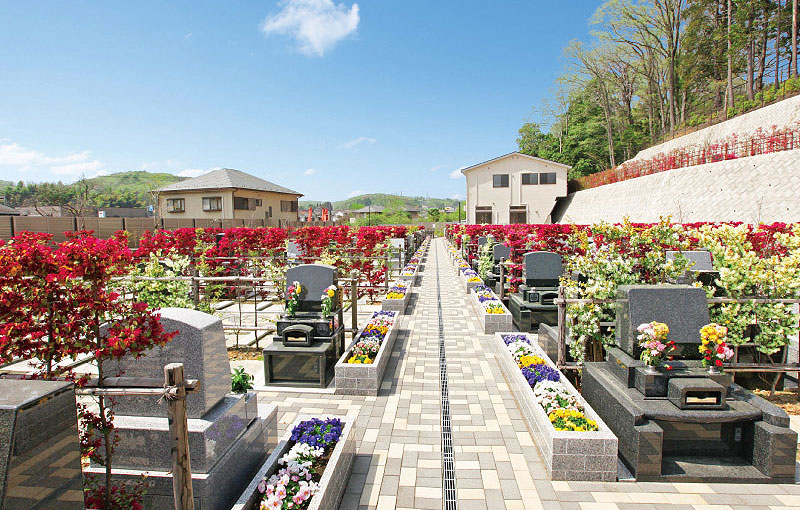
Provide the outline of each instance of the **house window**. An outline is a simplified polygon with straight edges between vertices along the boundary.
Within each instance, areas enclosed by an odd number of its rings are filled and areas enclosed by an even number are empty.
[[[249,199],[245,197],[234,197],[234,209],[237,210],[248,210],[250,209],[249,204]]]
[[[475,222],[478,224],[492,224],[492,206],[476,206],[475,213]]]
[[[538,174],[536,173],[523,173],[522,175],[521,182],[522,180],[522,185],[537,185],[538,183]]]
[[[177,198],[173,199],[167,199],[166,204],[167,212],[178,213],[185,212],[185,199],[181,198]]]
[[[203,211],[222,211],[222,197],[203,197],[202,201],[203,203]]]
[[[510,206],[509,213],[509,224],[527,224],[527,206]]]
[[[255,199],[255,206],[257,207],[261,207],[262,205],[262,199]]]
[[[280,205],[281,203],[281,212],[297,212],[298,210],[298,202],[296,201],[287,201],[281,200]]]
[[[539,183],[542,184],[556,184],[557,179],[556,178],[557,173],[553,172],[551,173],[540,173],[539,176]]]
[[[272,218],[273,216],[273,210],[272,206],[269,206],[268,209],[268,218]]]
[[[493,188],[500,188],[509,187],[509,174],[494,174],[493,177]]]

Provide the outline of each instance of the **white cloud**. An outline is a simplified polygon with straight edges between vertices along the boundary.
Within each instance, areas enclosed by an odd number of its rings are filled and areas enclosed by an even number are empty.
[[[354,190],[348,194],[348,198],[352,198],[367,193],[365,190],[357,189],[359,190]]]
[[[351,140],[343,144],[344,148],[349,150],[363,144],[373,144],[377,141],[375,138],[362,136]]]
[[[461,195],[459,194],[455,194],[450,197],[453,200],[462,200],[465,198]]]
[[[90,151],[75,152],[64,156],[50,156],[38,151],[21,146],[16,143],[2,143],[0,147],[0,167],[4,167],[12,171],[30,173],[38,173],[44,178],[49,178],[54,175],[63,176],[77,176],[82,174],[99,175],[104,169],[104,164],[96,159],[92,159]]]
[[[283,0],[281,12],[267,16],[261,25],[261,29],[266,35],[275,34],[288,35],[295,39],[299,51],[305,55],[321,57],[342,39],[355,32],[360,21],[358,4],[354,3],[349,9],[346,4],[336,4],[331,0]]]
[[[464,176],[461,172],[461,170],[466,167],[461,167],[461,168],[454,170],[453,171],[449,173],[449,178],[452,179],[458,179]]]
[[[440,164],[435,166],[430,169],[430,172],[434,173],[445,168],[446,168],[447,165]]]
[[[317,174],[318,172],[319,171],[313,168],[310,168],[304,171],[304,175],[308,176],[312,176]]]
[[[193,34],[192,32],[188,32],[183,36],[184,40],[187,40],[191,38]]]

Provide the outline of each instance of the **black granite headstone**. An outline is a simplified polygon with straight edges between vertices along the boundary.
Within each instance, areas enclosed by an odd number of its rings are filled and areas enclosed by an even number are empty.
[[[502,244],[495,244],[493,247],[493,259],[494,263],[499,263],[502,258],[507,260],[510,256],[510,247],[506,246]]]
[[[560,255],[553,252],[541,251],[525,253],[523,259],[523,278],[528,286],[533,287],[554,287],[559,285],[559,279],[562,273],[562,259]]]
[[[301,284],[302,290],[298,307],[298,311],[304,311],[308,312],[321,310],[321,295],[326,288],[337,283],[336,268],[332,266],[313,264],[305,264],[289,268],[286,273],[286,277],[287,287],[296,281]]]
[[[617,291],[616,342],[621,349],[638,360],[639,356],[637,327],[641,324],[656,321],[664,323],[669,327],[669,340],[675,341],[680,351],[676,354],[686,358],[699,359],[700,355],[697,348],[701,342],[699,330],[710,321],[706,295],[703,289],[685,285],[634,285],[632,286],[620,286]]]
[[[80,510],[84,508],[75,398],[72,383],[49,381],[0,379],[0,508],[7,510],[49,509]]]

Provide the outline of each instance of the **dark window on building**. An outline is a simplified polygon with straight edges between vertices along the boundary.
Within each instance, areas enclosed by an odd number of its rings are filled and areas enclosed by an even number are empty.
[[[493,177],[493,187],[496,188],[509,187],[509,174],[494,174]]]
[[[538,183],[538,174],[536,173],[523,173],[522,176],[522,185],[537,185]]]
[[[282,200],[281,203],[281,212],[297,212],[298,210],[298,202],[296,201],[286,201]]]
[[[542,184],[556,184],[557,179],[556,178],[557,173],[553,172],[551,173],[540,173],[539,176],[539,183]]]
[[[181,198],[177,198],[175,199],[167,199],[166,204],[167,212],[179,213],[180,212],[185,212],[185,199]]]
[[[511,206],[509,210],[509,224],[527,224],[527,210],[526,206]]]
[[[257,207],[261,207],[262,205],[262,199],[255,199],[255,206]]]
[[[243,197],[234,197],[234,210],[250,210],[250,199]]]
[[[203,205],[203,211],[222,211],[222,197],[203,197],[202,201]]]
[[[272,206],[269,206],[268,209],[268,218],[272,218],[273,214],[273,210]]]
[[[478,224],[492,224],[492,206],[476,206],[475,213],[475,222]]]

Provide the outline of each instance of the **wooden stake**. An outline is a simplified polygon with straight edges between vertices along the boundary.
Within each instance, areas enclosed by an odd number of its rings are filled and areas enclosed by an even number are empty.
[[[182,363],[172,363],[164,366],[165,386],[177,388],[174,397],[167,398],[168,410],[168,420],[172,445],[171,450],[173,462],[173,490],[175,506],[175,510],[194,510],[194,505],[189,450],[184,367]]]
[[[558,356],[557,367],[560,369],[565,366],[566,362],[566,313],[565,290],[563,286],[559,286],[558,293]]]

